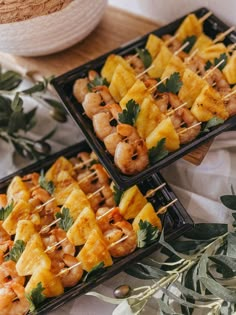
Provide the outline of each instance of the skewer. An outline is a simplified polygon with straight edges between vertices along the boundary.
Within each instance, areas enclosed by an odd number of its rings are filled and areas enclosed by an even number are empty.
[[[166,205],[165,205],[158,209],[157,214],[164,214],[166,212],[167,208],[173,204],[177,201],[179,200],[176,198],[170,202]]]
[[[87,160],[78,164],[74,164],[76,165],[72,168],[74,169],[77,169],[83,167],[83,166],[88,164],[94,160],[95,159],[91,158]]]
[[[103,186],[101,187],[97,190],[88,196],[87,199],[90,199],[98,193],[102,191],[105,187],[106,186]]]
[[[47,232],[48,229],[55,224],[61,220],[61,218],[59,218],[55,220],[50,223],[50,224],[43,227],[42,228],[39,233],[39,234]]]
[[[204,15],[199,19],[199,23],[201,23],[201,24],[206,20],[212,15],[212,12],[210,11]]]
[[[44,203],[34,208],[37,210],[39,210],[51,202],[55,200],[55,197],[52,198],[48,200]]]
[[[152,92],[152,90],[153,90],[169,78],[167,77],[164,78],[160,81],[156,83],[158,84],[156,84],[149,89],[148,88],[148,92]]]
[[[92,177],[94,177],[94,175],[98,175],[96,173],[98,172],[95,171],[93,172],[92,173],[85,176],[79,181],[78,180],[78,184],[79,184]]]
[[[205,79],[213,72],[223,63],[226,61],[223,59],[218,63],[215,65],[217,66],[215,66],[206,73],[202,78]]]
[[[136,76],[136,79],[139,79],[140,78],[146,73],[154,67],[154,65],[152,64],[142,72]]]
[[[186,42],[176,51],[175,50],[174,56],[176,56],[181,52],[188,46],[189,46],[190,42],[188,41]]]
[[[236,94],[236,89],[234,90],[223,97],[223,101],[224,100],[232,96],[232,95]]]
[[[61,244],[66,240],[67,240],[67,237],[61,240],[56,243],[55,242],[52,246],[48,246],[44,252],[47,253],[47,252],[55,250],[57,246]]]
[[[174,112],[183,107],[187,105],[187,102],[186,102],[182,104],[172,110],[167,112],[166,114],[167,116],[171,116]]]
[[[194,128],[202,123],[203,122],[199,122],[189,127],[184,129],[179,132],[178,131],[178,135],[182,134],[188,131],[193,128]]]
[[[217,36],[216,37],[213,41],[213,45],[214,44],[220,41],[224,40],[225,36],[226,36],[231,33],[231,32],[235,30],[235,26],[230,27],[229,29],[222,33]]]

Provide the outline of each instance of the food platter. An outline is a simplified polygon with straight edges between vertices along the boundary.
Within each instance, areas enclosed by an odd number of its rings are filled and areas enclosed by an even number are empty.
[[[103,270],[104,271],[89,281],[81,281],[73,287],[65,289],[64,293],[56,297],[46,299],[37,309],[37,314],[41,314],[53,310],[67,302],[71,299],[79,296],[87,292],[96,286],[124,269],[133,262],[152,253],[154,251],[160,247],[158,240],[143,248],[138,248],[133,252],[127,256],[114,259],[113,265]],[[90,152],[91,150],[86,142],[82,142],[67,148],[53,155],[46,159],[24,168],[13,174],[0,180],[0,193],[4,193],[14,177],[17,176],[21,176],[42,170],[46,171],[61,156],[68,158],[68,159],[75,156],[80,152]],[[180,202],[177,200],[173,205],[169,207],[165,214],[163,214],[161,218],[165,229],[165,236],[167,240],[172,240],[183,234],[186,231],[192,228],[193,224],[191,219]],[[148,191],[164,183],[166,184],[162,189],[156,192],[149,200],[153,204],[154,209],[158,209],[163,206],[174,200],[176,197],[174,193],[160,174],[156,173],[149,178],[139,184],[139,189],[144,194]]]
[[[90,146],[95,152],[101,162],[107,170],[114,181],[120,188],[125,188],[137,183],[145,178],[147,178],[164,167],[175,161],[222,132],[231,128],[236,125],[236,117],[233,116],[224,121],[224,123],[212,128],[206,133],[202,133],[192,141],[186,144],[181,145],[179,149],[170,153],[166,156],[138,173],[131,175],[125,175],[121,173],[114,163],[113,159],[104,146],[104,143],[96,137],[91,120],[85,115],[82,106],[79,106],[78,102],[73,95],[73,85],[77,79],[86,77],[89,71],[93,69],[100,72],[108,56],[112,54],[117,54],[123,56],[135,53],[135,49],[144,47],[150,33],[149,33],[142,37],[126,44],[96,59],[66,73],[54,79],[52,83],[64,103],[64,105],[84,134]],[[213,14],[204,22],[204,33],[211,38],[215,38],[217,34],[225,31],[230,28],[220,20]],[[152,32],[151,33],[160,37],[166,34],[174,34],[177,29],[186,16]],[[231,32],[224,40],[225,46],[235,42],[236,36],[235,32]],[[202,17],[209,11],[205,7],[195,11],[194,12],[198,18]]]

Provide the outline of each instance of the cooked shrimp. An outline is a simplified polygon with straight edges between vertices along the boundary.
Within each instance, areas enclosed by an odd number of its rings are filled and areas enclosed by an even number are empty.
[[[213,71],[212,72],[210,68],[207,72],[206,71],[206,80],[209,84],[210,85],[214,87],[214,89],[215,89],[220,92],[223,89],[229,89],[230,91],[230,86],[227,80],[222,72],[217,68]],[[209,72],[209,75],[207,75],[208,74]]]
[[[102,111],[104,112],[100,112],[94,115],[92,119],[93,123],[93,127],[96,134],[99,139],[103,141],[104,139],[104,138],[113,133],[116,131],[116,127],[111,124],[112,118],[111,113],[107,111]]]
[[[0,194],[0,208],[5,208],[7,205],[7,195],[5,194]]]
[[[108,152],[113,156],[114,156],[116,148],[119,142],[122,140],[122,136],[116,132],[114,133],[113,133],[104,138],[104,144]]]
[[[82,104],[82,105],[87,116],[91,119],[97,113],[102,110],[104,104],[101,95],[98,93],[92,92],[88,92],[90,93],[87,93]]]
[[[107,207],[102,207],[97,210],[96,215],[97,220],[98,224],[103,232],[104,232],[113,228],[113,224],[122,220],[124,220],[123,219],[122,215],[121,215],[118,207],[117,207],[110,209]]]
[[[173,37],[172,35],[168,34],[164,35],[163,34],[162,38],[167,45],[166,45],[170,51],[174,53],[175,52],[182,46],[182,42],[178,40],[179,39]]]
[[[107,86],[103,85],[101,86],[97,86],[93,88],[93,91],[99,94],[101,97],[103,101],[104,105],[111,104],[115,103],[115,102]]]
[[[0,266],[0,286],[3,285],[5,285],[7,283],[18,283],[22,285],[24,285],[25,281],[25,277],[23,276],[19,276],[16,270],[16,263],[13,261],[11,260],[3,262]]]
[[[39,173],[33,172],[35,173],[28,174],[22,177],[22,179],[25,183],[29,189],[31,189],[35,187],[38,187],[39,183],[39,177],[40,177]]]
[[[0,263],[1,265],[4,261],[4,254],[5,256],[4,250],[3,252],[0,248]]]
[[[227,111],[228,111],[229,115],[232,116],[236,114],[236,94],[231,95],[229,98],[224,99],[224,103]],[[220,92],[221,94],[225,96],[231,92],[231,91],[232,90],[228,89],[223,90],[223,88]]]
[[[93,81],[96,77],[99,77],[99,74],[94,70],[90,70],[88,73],[88,77],[89,81]]]
[[[135,141],[139,139],[140,139],[140,137],[137,131],[133,126],[126,124],[121,124],[117,125],[117,133],[124,138],[123,140],[128,143],[134,142]]]
[[[4,286],[0,287],[0,305],[1,315],[8,315],[13,301],[15,297],[15,294],[12,289],[8,286]]]
[[[205,63],[204,59],[199,56],[195,55],[190,59],[186,58],[185,60],[185,64],[187,68],[188,68],[194,72],[202,76],[204,75],[206,71],[205,68]]]
[[[139,139],[131,143],[121,142],[117,145],[114,157],[114,159],[116,166],[120,169],[123,174],[130,175],[136,174],[138,173],[147,167],[148,163],[149,163],[148,152],[146,145],[143,139]]]
[[[101,164],[94,164],[90,169],[91,171],[95,171],[96,172],[96,176],[100,185],[100,186],[105,185],[109,185],[110,181],[110,179],[107,173],[104,168]]]
[[[110,185],[103,185],[103,189],[98,193],[91,198],[90,200],[91,206],[94,211],[96,211],[101,207],[106,206],[111,207],[115,205],[114,198],[114,194],[112,190],[109,186]],[[88,196],[89,198],[89,193]]]
[[[68,271],[60,275],[60,278],[64,287],[71,287],[77,284],[81,278],[83,274],[83,270],[81,266],[82,265],[77,265]],[[78,263],[79,262],[75,257],[68,254],[66,254],[63,256],[63,260],[65,264],[67,267],[71,267]]]
[[[141,59],[138,56],[134,55],[128,55],[126,56],[125,57],[125,58],[127,61],[137,74],[144,72],[145,68],[143,63]]]
[[[88,85],[89,81],[88,78],[81,78],[77,80],[76,80],[73,87],[73,94],[78,101],[78,102],[82,104],[84,100],[86,95],[89,91],[88,89]]]
[[[178,128],[177,131],[179,134],[180,143],[183,144],[187,143],[191,141],[196,138],[198,134],[199,134],[201,129],[201,125],[198,125],[194,127],[186,131],[187,132],[180,133],[181,131],[186,129],[186,127],[184,128]],[[198,121],[193,115],[189,109],[185,108],[182,108],[178,110],[181,111],[181,114],[180,114],[183,120],[183,121],[187,126],[188,127],[195,125]]]
[[[157,84],[157,80],[152,78],[148,78],[143,81],[145,85],[147,88],[151,88]]]
[[[135,232],[132,227],[132,225],[127,221],[123,220],[113,224],[114,228],[113,230],[108,231],[104,233],[104,236],[108,241],[111,245],[109,247],[110,254],[114,257],[119,257],[124,256],[129,254],[135,250],[137,245],[137,237]],[[120,242],[114,245],[111,244],[126,236],[128,237],[121,242]]]
[[[14,241],[10,239],[3,241],[0,242],[0,250],[5,253],[9,251],[13,246],[14,245]]]
[[[7,241],[11,239],[11,237],[2,226],[3,223],[4,222],[0,221],[0,244],[3,242]]]
[[[169,103],[169,98],[168,93],[159,93],[155,91],[154,94],[154,101],[156,106],[158,106],[158,107],[162,113],[166,113],[168,109]]]
[[[30,303],[26,297],[25,292],[25,288],[21,285],[18,283],[12,283],[10,287],[15,294],[16,300],[12,302],[8,311],[7,315],[25,315],[29,310]]]

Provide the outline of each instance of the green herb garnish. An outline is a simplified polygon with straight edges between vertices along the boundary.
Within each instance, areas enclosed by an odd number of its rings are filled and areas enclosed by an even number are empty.
[[[87,282],[95,278],[99,275],[104,272],[104,262],[100,262],[100,263],[93,267],[90,272],[87,273],[83,280],[85,282]]]
[[[161,93],[169,92],[175,94],[177,94],[182,86],[183,84],[181,80],[180,75],[178,72],[174,72],[166,81],[166,83],[164,83],[160,84],[157,88],[157,91]]]
[[[219,57],[220,58],[215,58],[213,62],[212,64],[212,62],[208,60],[205,65],[205,69],[206,71],[210,69],[212,67],[217,65],[223,60],[225,61],[223,62],[222,62],[220,66],[218,66],[218,69],[222,71],[226,65],[227,64],[228,56],[227,57],[226,53],[222,53]]]
[[[184,39],[183,43],[184,45],[187,41],[189,43],[187,47],[183,50],[184,52],[189,53],[195,43],[197,39],[198,38],[194,35],[190,36],[189,36]]]
[[[139,223],[139,229],[137,233],[137,239],[138,237],[137,243],[139,248],[142,248],[152,243],[157,240],[159,233],[159,229],[155,226],[151,225],[151,223],[147,221],[140,220]]]
[[[44,172],[42,169],[40,175],[39,179],[39,183],[40,187],[44,189],[51,195],[53,194],[55,187],[53,182],[51,181],[47,181],[45,177]]]
[[[55,215],[55,216],[58,220],[59,218],[61,219],[58,223],[58,225],[59,227],[67,232],[73,224],[74,222],[73,218],[70,215],[69,209],[64,207],[63,207],[61,212],[57,212]]]
[[[201,132],[209,132],[210,130],[210,128],[215,127],[224,123],[224,120],[218,117],[214,117],[210,119],[206,124],[204,128]]]
[[[118,205],[119,205],[123,192],[123,191],[118,188],[118,187],[114,185],[113,187],[114,191],[114,200],[117,206]]]
[[[0,220],[4,221],[9,215],[12,211],[14,207],[14,202],[12,201],[11,203],[4,208],[5,207],[0,208]]]
[[[15,262],[17,262],[19,259],[25,248],[25,242],[21,240],[16,240],[16,243],[15,241],[14,245],[5,258],[5,260],[11,260]]]
[[[137,52],[139,57],[142,61],[144,65],[145,69],[147,69],[152,63],[152,57],[148,50],[145,48],[139,49],[141,48],[136,48],[136,52]]]
[[[107,78],[102,78],[101,76],[97,75],[94,80],[90,81],[87,85],[89,91],[92,92],[93,88],[97,86],[101,86],[106,85],[104,86],[109,86],[109,84],[107,80],[105,79]]]
[[[128,101],[126,105],[126,109],[125,109],[118,115],[118,119],[121,123],[128,124],[133,126],[135,123],[137,118],[140,111],[140,106],[132,99]]]
[[[157,144],[156,146],[149,149],[148,153],[149,157],[149,160],[151,164],[154,164],[168,155],[169,151],[165,149],[165,146],[166,138],[162,138]]]
[[[31,293],[26,295],[26,297],[28,300],[30,304],[30,314],[36,314],[36,307],[40,305],[46,298],[46,297],[43,293],[44,289],[41,282],[39,282],[36,288],[32,289]]]

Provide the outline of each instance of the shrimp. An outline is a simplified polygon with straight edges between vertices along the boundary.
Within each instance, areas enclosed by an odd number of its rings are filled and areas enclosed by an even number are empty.
[[[73,267],[73,268],[64,273],[60,275],[60,278],[64,287],[71,287],[77,284],[81,278],[83,274],[83,270],[80,264],[74,267],[73,266],[79,262],[75,257],[68,254],[66,254],[63,256],[63,260],[65,264],[65,266],[69,267]]]
[[[39,187],[32,191],[32,198],[30,198],[29,202],[32,208],[37,210],[36,207],[47,202],[51,199],[52,199],[51,195],[44,189],[40,187]],[[42,214],[49,215],[58,212],[58,209],[57,204],[55,200],[52,200],[43,207],[39,208],[40,213],[41,212],[44,211],[44,213]]]
[[[206,73],[206,80],[209,84],[209,85],[213,86],[219,93],[222,90],[229,89],[230,91],[230,86],[227,80],[222,72],[217,68],[213,71],[210,70],[212,69],[209,69]],[[211,72],[207,72],[210,71],[212,71]],[[208,73],[210,74],[208,75],[207,75]]]
[[[118,207],[113,207],[115,208],[110,209],[107,207],[102,207],[97,210],[96,215],[97,221],[103,233],[108,230],[112,229],[113,228],[113,224],[122,220],[124,220],[123,219],[122,215],[121,215]]]
[[[181,41],[180,41],[176,38],[169,34],[165,34],[167,35],[163,35],[162,38],[167,45],[166,45],[171,52],[173,53],[177,51],[182,45]]]
[[[5,253],[9,251],[13,246],[14,245],[14,241],[10,239],[3,241],[0,242],[0,250]]]
[[[177,132],[179,133],[179,139],[181,144],[184,144],[189,142],[196,138],[198,134],[199,134],[201,129],[201,125],[198,125],[182,133],[181,131],[182,131],[186,130],[186,126],[185,128],[177,128]],[[178,110],[181,111],[181,116],[183,120],[183,121],[187,126],[188,127],[195,125],[198,121],[194,116],[189,109],[185,108],[182,108]]]
[[[152,78],[148,78],[143,81],[145,85],[148,89],[153,87],[157,84],[157,80]]]
[[[8,310],[7,315],[25,315],[29,310],[30,304],[27,298],[26,299],[25,291],[24,287],[18,283],[12,283],[10,287],[11,289],[15,294],[15,296],[17,299],[11,303],[10,307]]]
[[[168,109],[169,103],[169,98],[168,93],[162,93],[154,92],[154,101],[156,106],[158,106],[158,107],[162,113],[166,113]]]
[[[137,243],[137,237],[135,232],[132,227],[132,225],[127,221],[123,220],[113,224],[114,229],[108,231],[104,233],[104,237],[107,239],[110,244],[109,249],[111,256],[116,257],[126,256],[127,255],[131,253],[136,249]],[[124,236],[128,237],[121,242],[120,242],[114,245],[111,244],[115,242],[116,242]]]
[[[205,63],[204,59],[199,56],[196,55],[191,58],[192,59],[186,58],[185,61],[186,67],[193,71],[194,72],[202,76],[204,75],[206,71],[205,68]]]
[[[0,208],[5,208],[7,205],[7,195],[5,194],[0,194]]]
[[[99,94],[101,97],[103,101],[104,105],[111,104],[115,103],[115,102],[107,86],[103,85],[99,86],[97,86],[93,88],[93,91]]]
[[[91,119],[97,113],[103,109],[103,103],[104,105],[101,95],[98,93],[92,92],[88,92],[90,93],[87,93],[82,104],[82,105],[87,116]]]
[[[40,175],[38,173],[34,172],[35,173],[28,174],[22,177],[22,179],[25,183],[29,189],[33,189],[34,187],[38,187],[39,183],[39,177]]]
[[[5,285],[7,283],[17,283],[21,285],[24,285],[25,281],[25,277],[23,276],[19,276],[16,270],[16,263],[13,261],[11,260],[3,262],[0,266],[0,286],[3,285]]]
[[[110,181],[110,179],[107,173],[104,168],[101,164],[94,164],[90,169],[91,171],[95,171],[96,173],[97,178],[100,185],[100,186],[103,185],[109,185]]]
[[[101,191],[95,195],[90,200],[91,206],[94,211],[97,211],[100,207],[105,206],[111,207],[115,205],[114,196],[112,189],[108,186],[110,185],[103,185],[103,187]],[[89,198],[89,195],[88,196]]]
[[[88,78],[81,78],[77,80],[76,80],[73,87],[73,94],[77,100],[78,102],[82,104],[84,100],[86,95],[89,91],[88,89],[88,85],[89,81]]]
[[[116,165],[121,171],[123,174],[130,175],[139,173],[141,171],[146,168],[149,162],[148,153],[148,151],[144,140],[142,138],[131,143],[121,142],[117,145],[114,157],[114,161]]]
[[[111,125],[112,117],[110,113],[111,112],[104,111],[102,112],[100,112],[94,115],[92,119],[93,121],[93,127],[96,134],[99,139],[103,141],[107,136],[115,132],[116,131],[116,127]]]
[[[122,136],[117,133],[116,131],[115,133],[113,133],[104,138],[104,144],[108,152],[113,156],[114,156],[116,148],[119,142],[122,141]]]
[[[126,56],[125,57],[125,58],[127,61],[137,74],[144,72],[145,68],[143,63],[141,59],[138,56],[134,55],[128,55]]]
[[[11,307],[12,301],[13,301],[15,297],[15,294],[12,289],[8,286],[4,286],[0,287],[0,305],[1,315],[8,315]]]
[[[224,101],[224,102],[226,109],[228,112],[230,116],[232,116],[236,114],[236,94],[231,95],[228,99],[227,97]],[[230,93],[232,91],[228,89],[224,90],[226,91],[221,90],[221,94],[224,95],[226,95]]]
[[[88,73],[88,77],[89,81],[93,81],[96,77],[99,77],[99,74],[94,70],[90,70]]]
[[[3,222],[4,221],[0,221],[0,244],[3,242],[7,241],[11,239],[11,237],[2,226]]]

